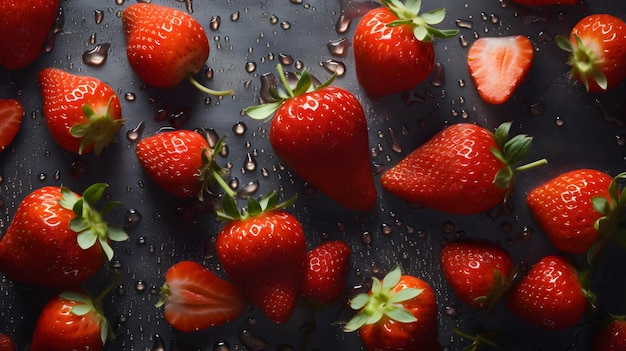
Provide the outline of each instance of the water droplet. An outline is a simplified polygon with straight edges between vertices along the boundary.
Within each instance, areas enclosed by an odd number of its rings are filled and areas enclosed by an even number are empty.
[[[466,84],[464,79],[459,79],[458,82],[458,86],[462,88],[463,87],[465,87],[465,83]]]
[[[219,340],[221,341],[217,341],[213,346],[213,347],[212,351],[231,351],[231,349],[230,345],[227,341],[223,340]]]
[[[221,17],[219,16],[212,16],[210,19],[209,24],[209,28],[214,31],[217,31],[220,27],[221,21]]]
[[[135,290],[139,292],[142,292],[146,290],[147,286],[146,282],[142,280],[140,280],[135,283]]]
[[[253,73],[255,70],[256,72],[257,65],[256,63],[252,61],[247,61],[245,65],[245,69],[247,73]]]
[[[123,227],[125,228],[123,229],[131,230],[135,228],[140,222],[142,218],[142,216],[140,212],[139,212],[135,209],[128,209],[125,214],[124,223]]]
[[[126,136],[128,140],[132,142],[136,141],[140,139],[143,133],[145,126],[144,122],[140,121],[138,125],[134,128],[131,129],[126,132]]]
[[[100,24],[104,18],[104,11],[97,9],[95,10],[94,11],[94,19],[96,24]]]
[[[402,151],[402,146],[401,141],[397,137],[395,131],[392,127],[388,127],[388,136],[387,140],[388,144],[394,152],[399,153],[403,152]]]
[[[499,23],[499,16],[498,16],[495,14],[490,14],[489,19],[489,20],[492,24],[496,24]]]
[[[294,61],[293,57],[290,55],[282,53],[279,53],[279,62],[283,65],[289,65],[293,63]]]
[[[418,93],[415,89],[409,89],[411,90],[406,90],[402,93],[401,98],[404,103],[408,106],[410,106],[417,103],[420,104],[425,104],[426,102],[426,98]]]
[[[53,179],[56,181],[60,180],[61,176],[60,175],[60,170],[56,170],[53,174]],[[0,181],[1,183],[2,179],[0,176]]]
[[[255,170],[256,170],[257,164],[256,160],[250,153],[246,153],[246,158],[244,162],[243,167],[244,172],[251,172]]]
[[[242,121],[240,121],[233,125],[232,130],[235,135],[240,136],[244,135],[246,133],[247,129],[247,125]]]
[[[618,146],[622,146],[626,145],[626,137],[623,135],[616,135],[616,142]]]
[[[529,109],[530,114],[534,116],[536,116],[541,115],[545,113],[545,104],[543,101],[539,101],[541,102],[538,102],[530,104]]]
[[[258,191],[260,187],[260,182],[256,179],[249,182],[237,192],[237,197],[244,199],[254,194]]]
[[[373,241],[373,236],[371,232],[367,231],[366,231],[362,233],[360,237],[362,243],[366,245],[371,245]]]
[[[455,226],[453,222],[451,221],[445,221],[442,225],[442,230],[446,233],[451,233],[455,230]]]
[[[103,65],[106,61],[108,56],[108,52],[110,47],[110,43],[103,43],[97,45],[93,48],[84,52],[82,58],[84,63],[90,66],[99,66]]]
[[[445,73],[443,65],[439,62],[436,62],[434,66],[433,73],[430,83],[432,86],[439,87],[443,86],[445,83]]]
[[[335,29],[337,33],[342,34],[347,32],[349,28],[349,26],[351,22],[351,18],[348,17],[343,14],[341,14],[338,19],[335,26]]]
[[[136,94],[132,92],[126,92],[124,95],[125,100],[131,102],[136,100]]]
[[[72,163],[68,171],[69,176],[74,179],[78,178],[86,174],[90,171],[91,171],[91,167],[89,163],[87,161],[83,160],[77,160],[73,162]]]
[[[340,61],[339,61],[331,59],[324,61],[320,62],[320,65],[325,68],[325,69],[331,73],[335,73],[338,77],[340,77],[344,76],[346,71],[346,67],[344,63]]]
[[[170,114],[169,109],[166,105],[165,107],[159,108],[156,113],[154,119],[154,121],[158,122],[162,122],[166,120]]]
[[[467,47],[469,45],[469,41],[467,37],[463,35],[459,35],[459,42],[462,48],[463,47]]]
[[[392,231],[392,227],[388,224],[386,223],[384,223],[380,225],[380,229],[382,234],[386,236],[391,234],[393,230]]]
[[[171,114],[168,119],[169,125],[177,129],[182,127],[189,119],[191,116],[190,109],[188,108],[182,108],[177,111]]]
[[[473,22],[468,20],[462,19],[457,19],[455,22],[457,27],[459,28],[472,29],[473,27]]]
[[[147,238],[143,236],[140,236],[136,238],[136,243],[139,245],[145,245],[147,242]]]
[[[240,17],[240,12],[238,11],[231,13],[230,16],[231,21],[236,22],[234,21],[238,21]]]
[[[239,335],[239,340],[247,350],[251,350],[260,351],[269,349],[269,345],[266,341],[259,337],[253,334],[251,331],[244,329]]]
[[[207,67],[204,73],[206,79],[209,80],[213,79],[214,75],[214,71],[211,67]]]
[[[277,24],[279,20],[279,19],[276,15],[272,15],[268,18],[270,19],[270,23],[273,25]]]
[[[559,116],[556,116],[554,122],[556,126],[560,127],[564,125],[565,124],[565,120]]]
[[[55,22],[52,28],[49,32],[45,45],[43,49],[44,52],[48,53],[52,51],[55,43],[56,35],[62,31],[64,24],[65,20],[64,11],[62,6],[60,6],[59,11],[55,20]]]
[[[461,316],[463,310],[461,305],[459,304],[455,304],[453,305],[444,307],[444,314],[448,317],[456,318]]]
[[[347,51],[349,47],[350,44],[347,38],[343,37],[341,37],[341,38],[329,41],[327,45],[328,50],[330,54],[334,56],[345,57],[347,56]]]

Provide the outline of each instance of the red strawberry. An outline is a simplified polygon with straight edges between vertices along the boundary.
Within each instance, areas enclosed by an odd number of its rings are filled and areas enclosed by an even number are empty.
[[[534,55],[534,49],[530,40],[526,36],[518,35],[505,37],[484,37],[477,40],[472,44],[468,52],[467,60],[469,72],[482,99],[486,102],[492,104],[500,104],[506,102],[517,88],[524,81],[530,70]]]
[[[212,150],[206,138],[196,131],[184,130],[163,132],[144,138],[137,144],[136,155],[140,163],[147,174],[159,187],[172,194],[183,197],[197,196],[202,199],[203,194],[217,177],[221,177],[225,171],[214,163],[214,157],[222,149],[222,140]]]
[[[504,123],[498,127],[494,134],[483,128],[472,124],[462,123],[451,126],[440,132],[407,156],[399,163],[381,175],[381,182],[384,189],[401,199],[427,207],[454,214],[475,214],[491,209],[506,199],[513,186],[514,174],[532,167],[546,163],[544,159],[512,170],[511,165],[521,161],[531,147],[532,138],[525,135],[518,135],[507,141],[511,123]]]
[[[560,35],[556,37],[556,42],[560,48],[570,53],[567,64],[572,67],[568,75],[582,83],[589,92],[596,93],[610,90],[622,82],[626,77],[626,24],[620,18],[607,14],[592,14],[580,20],[573,28],[570,34],[569,39]]]
[[[507,251],[497,244],[487,241],[471,239],[464,239],[449,243],[441,249],[440,260],[445,279],[461,301],[475,308],[486,308],[490,314],[510,287],[514,272],[514,265]]]
[[[15,347],[12,339],[9,335],[2,333],[0,333],[0,351],[15,351]]]
[[[109,325],[98,302],[91,297],[83,289],[76,289],[61,293],[48,301],[41,312],[37,321],[30,349],[32,351],[51,351],[84,350],[96,351],[101,350],[109,335]]]
[[[96,183],[85,190],[82,197],[64,187],[48,186],[37,189],[28,195],[19,205],[7,231],[0,241],[0,271],[13,280],[23,283],[49,287],[68,287],[80,284],[99,270],[106,259],[110,259],[114,256],[108,240],[122,241],[129,237],[122,230],[107,224],[103,218],[118,202],[105,203],[101,212],[94,207],[108,185],[101,183]]]
[[[593,335],[591,351],[626,351],[626,319],[622,316],[615,316],[609,323],[601,326]]]
[[[189,332],[206,329],[210,327],[227,323],[239,317],[244,311],[246,307],[246,301],[242,294],[229,282],[219,277],[199,264],[191,261],[183,261],[174,265],[166,272],[164,284],[161,289],[161,298],[157,303],[157,307],[164,306],[164,316],[167,322],[180,331]]]
[[[300,282],[306,271],[305,263],[306,253],[306,240],[301,223],[292,215],[281,209],[291,204],[292,200],[278,205],[278,195],[271,191],[259,201],[251,197],[248,198],[247,209],[239,214],[234,199],[226,194],[223,199],[223,210],[218,211],[219,218],[230,221],[218,233],[216,243],[217,255],[226,273],[247,298],[271,320],[276,323],[283,323],[287,321],[295,309],[299,293]]]
[[[303,278],[301,289],[301,295],[315,302],[323,304],[331,303],[339,299],[347,288],[347,279],[348,267],[351,251],[350,247],[343,241],[329,241],[318,245],[307,253],[306,261],[307,271]]]
[[[37,59],[42,51],[45,42],[59,12],[60,0],[23,0],[19,1],[0,1],[0,46],[0,66],[9,69],[19,69],[27,66]]]
[[[420,0],[407,0],[405,5],[398,0],[382,0],[383,7],[376,8],[367,12],[359,22],[355,30],[353,42],[354,46],[355,69],[359,83],[370,96],[376,98],[414,88],[428,77],[433,69],[435,62],[435,56],[432,41],[435,37],[448,38],[455,36],[458,30],[437,30],[429,25],[441,23],[445,16],[445,9],[439,9],[420,15]]]
[[[18,133],[24,113],[23,105],[18,100],[12,99],[0,99],[0,152],[4,150],[13,140]]]
[[[531,6],[537,6],[558,5],[574,5],[578,4],[581,0],[511,0],[514,2],[522,5]]]
[[[362,107],[354,95],[345,89],[331,85],[334,76],[326,82],[314,88],[312,76],[305,70],[298,74],[299,80],[294,90],[290,87],[281,66],[277,65],[278,71],[286,91],[280,90],[274,94],[276,101],[248,108],[245,111],[251,118],[265,120],[275,114],[271,124],[269,137],[272,146],[280,159],[314,187],[341,205],[352,210],[372,210],[377,196],[371,169],[368,133],[365,115]]]
[[[354,309],[360,311],[344,326],[344,331],[349,332],[358,330],[360,338],[367,351],[390,350],[417,351],[442,351],[438,338],[437,305],[434,291],[428,283],[416,277],[408,275],[402,275],[399,267],[396,267],[385,276],[382,282],[374,277],[372,287],[369,293],[358,294],[350,300],[350,306]]]
[[[191,76],[198,73],[208,59],[210,50],[207,36],[202,26],[191,16],[186,13],[170,7],[148,3],[139,3],[128,6],[122,13],[123,27],[127,41],[126,52],[130,65],[139,78],[148,85],[158,88],[166,88],[175,86],[184,79],[188,79],[197,88],[207,93],[215,95],[224,95],[233,94],[233,90],[223,91],[213,91],[201,85]]]
[[[531,324],[546,329],[565,329],[576,325],[584,316],[588,303],[586,297],[588,293],[584,290],[578,275],[578,271],[565,258],[554,255],[549,255],[539,260],[530,270],[510,291],[505,300],[505,304],[512,313]]]
[[[87,153],[93,150],[96,155],[100,154],[104,148],[116,140],[116,134],[126,120],[121,118],[121,108],[119,98],[109,85],[93,77],[75,75],[55,68],[47,68],[40,71],[39,82],[43,98],[43,109],[48,128],[53,138],[60,146],[69,151],[80,154]]]

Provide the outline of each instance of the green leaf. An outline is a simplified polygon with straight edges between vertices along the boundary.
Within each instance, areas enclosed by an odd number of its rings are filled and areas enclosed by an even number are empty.
[[[370,311],[370,314],[366,322],[366,324],[374,324],[378,322],[383,316],[384,315],[383,311],[379,309],[374,309],[376,310]]]
[[[432,38],[427,29],[423,26],[417,26],[413,28],[413,30],[414,36],[420,41],[424,41],[429,42],[427,41],[432,41]]]
[[[224,212],[230,217],[234,219],[240,218],[239,208],[238,210],[237,204],[234,198],[230,196],[226,195],[224,195],[222,199],[222,207]]]
[[[109,185],[105,183],[95,183],[90,186],[83,192],[82,197],[85,201],[91,205],[96,204],[101,198],[104,192]]]
[[[556,43],[559,48],[570,53],[573,52],[573,46],[569,38],[566,37],[562,35],[557,35],[555,38]]]
[[[310,86],[311,88],[312,82],[312,78],[308,71],[309,70],[304,69],[302,72],[300,77],[294,90],[294,95],[296,96],[301,95],[309,91]]]
[[[366,306],[370,299],[370,295],[366,293],[361,293],[359,294],[358,294],[352,298],[351,298],[349,303],[351,308],[355,310],[359,310],[364,307]]]
[[[369,318],[370,317],[366,314],[361,312],[359,312],[351,319],[350,320],[343,328],[344,332],[353,332],[357,330],[364,325],[365,325]]]
[[[114,252],[107,240],[106,238],[99,237],[98,240],[109,262],[110,261],[111,261],[114,256]]]
[[[74,218],[70,220],[69,225],[68,224],[69,229],[77,233],[80,233],[90,228],[91,224],[87,219],[80,217],[74,217]]]
[[[401,270],[399,265],[397,265],[384,277],[383,282],[383,289],[387,290],[391,289],[396,286],[399,282],[401,277]]]
[[[122,229],[114,226],[107,226],[107,236],[110,240],[118,242],[120,242],[128,240],[129,238],[128,234]]]
[[[609,201],[605,198],[601,196],[596,196],[591,199],[591,201],[592,205],[595,211],[603,215],[608,215],[611,211],[611,207]]]
[[[504,149],[504,146],[508,140],[510,131],[512,124],[511,122],[504,122],[497,127],[494,133],[494,139],[499,149],[502,150]]]
[[[81,249],[86,250],[90,248],[94,245],[98,238],[98,236],[94,231],[90,229],[91,230],[86,230],[77,235],[77,242],[78,244]]]
[[[423,13],[422,13],[420,17],[422,18],[425,23],[432,25],[441,23],[445,18],[446,12],[445,14],[445,9],[441,8],[427,12]]]
[[[405,309],[401,308],[394,308],[396,309],[391,309],[385,312],[385,315],[391,319],[392,319],[398,322],[405,323],[411,323],[417,321],[417,319],[415,316]]]
[[[407,301],[412,299],[420,295],[424,290],[425,289],[408,288],[404,288],[393,295],[390,299],[390,303],[397,303]]]
[[[71,308],[71,313],[78,316],[83,316],[89,313],[94,310],[92,306],[84,304],[79,304],[81,305],[76,305]]]
[[[512,165],[521,162],[527,155],[532,145],[532,137],[525,135],[516,135],[507,142],[505,143],[503,152],[505,157],[507,160],[507,164]]]
[[[64,208],[69,210],[73,210],[74,204],[79,200],[79,196],[76,195],[73,191],[68,188],[64,186],[60,186],[62,198],[59,200],[59,204]]]
[[[88,296],[84,294],[73,291],[67,291],[59,294],[59,297],[69,301],[79,302],[85,304],[90,304],[92,299]]]
[[[608,81],[606,75],[601,70],[594,67],[594,68],[590,70],[590,73],[593,79],[602,90],[606,90],[608,85]]]
[[[250,118],[257,120],[266,120],[271,118],[276,112],[280,108],[281,104],[282,106],[283,100],[275,102],[267,103],[255,106],[249,107],[243,110]]]
[[[106,216],[108,214],[115,208],[121,205],[123,205],[123,202],[119,201],[110,201],[105,203],[100,211],[100,212],[102,216]]]
[[[247,198],[247,204],[248,212],[250,216],[254,216],[258,215],[263,212],[263,209],[260,204],[259,201],[252,197]]]
[[[415,14],[419,14],[421,10],[421,4],[422,4],[421,0],[406,0],[404,4],[404,6],[408,12]]]

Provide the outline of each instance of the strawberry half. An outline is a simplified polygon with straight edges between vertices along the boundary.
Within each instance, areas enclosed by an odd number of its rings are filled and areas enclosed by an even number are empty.
[[[344,241],[329,241],[318,245],[307,253],[306,262],[307,270],[302,282],[301,291],[301,295],[308,299],[320,304],[329,304],[339,299],[346,290],[348,267],[351,251],[350,247]]]
[[[18,100],[12,99],[0,99],[0,152],[5,150],[6,147],[13,141],[19,130],[24,113],[24,109],[22,105]]]
[[[500,104],[506,102],[527,76],[530,70],[534,55],[534,49],[530,40],[526,36],[519,35],[504,37],[483,37],[475,41],[471,46],[468,52],[467,61],[469,72],[482,99],[486,102],[492,104]]]
[[[161,289],[161,297],[155,306],[159,307],[164,306],[164,317],[168,323],[178,330],[185,332],[191,332],[205,329],[232,321],[239,317],[244,311],[247,305],[246,300],[236,287],[229,282],[219,277],[199,264],[191,261],[182,261],[172,266],[165,274],[165,282]]]

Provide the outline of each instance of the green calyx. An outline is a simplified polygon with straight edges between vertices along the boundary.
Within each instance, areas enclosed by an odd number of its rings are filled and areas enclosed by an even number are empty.
[[[297,197],[295,195],[286,201],[281,203],[277,192],[273,191],[266,194],[258,200],[252,197],[247,197],[247,205],[243,210],[239,211],[235,198],[227,193],[222,197],[222,208],[217,210],[216,211],[216,217],[220,220],[226,221],[243,220],[247,218],[256,216],[268,211],[282,209],[292,205],[295,201]]]
[[[87,188],[80,198],[69,189],[63,186],[61,188],[62,198],[58,201],[62,207],[71,210],[75,213],[75,217],[69,222],[69,228],[73,231],[77,233],[77,244],[84,250],[91,248],[98,242],[102,248],[109,262],[114,254],[113,250],[109,244],[109,240],[116,241],[124,241],[128,239],[128,235],[121,229],[107,224],[103,217],[107,215],[111,210],[121,204],[121,202],[111,201],[105,203],[100,211],[95,209],[95,205],[101,198],[108,185],[104,183],[95,183]]]
[[[495,349],[502,349],[492,340],[505,335],[506,333],[503,331],[497,330],[481,332],[476,334],[477,335],[472,335],[462,330],[457,327],[453,327],[453,331],[458,335],[465,339],[472,341],[472,343],[464,347],[461,351],[476,351],[480,350],[485,346]]]
[[[58,296],[66,300],[78,303],[72,307],[70,311],[74,315],[83,317],[90,313],[95,313],[95,317],[100,325],[100,335],[103,346],[108,340],[114,339],[114,333],[106,317],[104,316],[102,308],[99,301],[84,293],[73,291],[65,291]]]
[[[358,312],[344,327],[344,332],[352,332],[367,324],[375,324],[384,317],[403,323],[411,323],[417,321],[416,317],[402,306],[402,302],[410,300],[416,297],[422,293],[424,289],[407,288],[397,291],[393,291],[400,281],[401,277],[401,270],[399,266],[395,266],[381,281],[375,277],[373,277],[372,287],[369,294],[365,293],[358,294],[350,300],[350,307]]]
[[[116,141],[116,134],[121,127],[126,123],[126,119],[113,119],[110,114],[110,108],[114,96],[111,96],[108,102],[104,114],[98,114],[92,107],[87,104],[82,105],[83,114],[88,119],[87,123],[73,125],[68,132],[74,137],[82,139],[79,148],[79,154],[82,154],[84,149],[92,144],[95,155],[100,155],[103,149],[110,144]]]
[[[498,189],[511,189],[514,181],[515,174],[539,166],[547,164],[547,159],[542,159],[514,168],[511,166],[522,161],[527,155],[532,145],[532,137],[525,135],[517,135],[509,140],[509,133],[512,122],[505,122],[498,127],[494,134],[494,139],[498,148],[491,148],[491,151],[495,157],[506,165],[506,166],[497,172],[493,182]]]
[[[599,67],[601,60],[595,51],[585,45],[581,39],[577,34],[573,34],[576,45],[573,45],[572,41],[565,36],[559,35],[555,38],[557,45],[563,50],[570,53],[567,64],[571,66],[569,73],[570,79],[578,76],[581,82],[585,87],[588,92],[589,90],[589,77],[591,77],[602,90],[606,90],[608,83],[607,77]]]
[[[381,0],[382,4],[390,10],[399,19],[386,25],[390,27],[404,25],[408,25],[412,27],[416,39],[426,42],[430,42],[437,38],[451,38],[458,34],[459,30],[440,30],[431,26],[441,23],[445,19],[446,11],[444,8],[440,8],[420,14],[422,0],[407,0],[404,4],[399,0]]]
[[[477,297],[474,301],[481,303],[484,307],[488,316],[491,316],[497,305],[504,297],[509,290],[512,286],[512,283],[518,271],[518,267],[515,267],[511,273],[508,277],[503,276],[500,272],[494,269],[494,284],[492,288],[486,296]]]
[[[276,68],[283,87],[270,87],[269,92],[274,101],[246,108],[244,111],[250,118],[257,120],[266,120],[270,119],[285,101],[301,95],[321,89],[330,85],[336,77],[335,73],[325,82],[318,85],[314,84],[314,80],[308,70],[304,69],[300,72],[294,73],[298,81],[293,89],[290,84],[282,67],[279,63]]]
[[[229,173],[228,169],[220,167],[215,160],[216,155],[220,153],[224,146],[225,137],[220,137],[215,146],[211,149],[202,149],[202,165],[200,169],[199,181],[201,184],[201,189],[197,196],[200,201],[203,201],[205,192],[212,193],[217,182],[223,190],[234,198],[237,194],[227,185],[223,178],[223,177]]]

